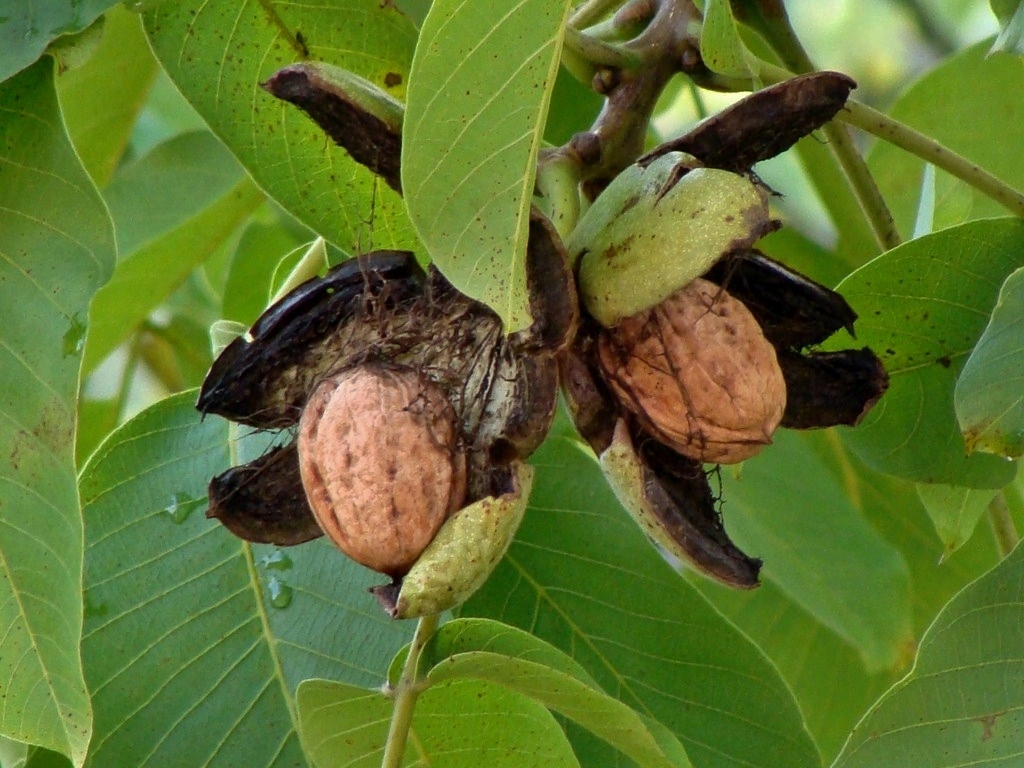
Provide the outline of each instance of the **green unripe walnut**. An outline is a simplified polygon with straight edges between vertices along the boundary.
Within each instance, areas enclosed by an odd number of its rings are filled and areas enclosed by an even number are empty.
[[[749,247],[772,228],[765,191],[747,177],[722,170],[702,167],[689,155],[675,152],[666,154],[644,168],[634,164],[618,175],[588,210],[566,243],[572,262],[579,262],[579,291],[586,309],[602,326],[613,327],[623,319],[649,309],[701,275],[728,252]]]
[[[506,493],[481,499],[458,511],[447,520],[413,566],[400,582],[373,588],[373,592],[388,615],[398,619],[415,618],[449,610],[464,602],[481,587],[507,551],[525,514],[533,477],[533,467],[516,461],[509,469],[509,487]]]

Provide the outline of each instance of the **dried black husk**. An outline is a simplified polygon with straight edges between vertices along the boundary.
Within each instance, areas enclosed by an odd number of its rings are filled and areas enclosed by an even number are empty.
[[[334,142],[345,149],[355,161],[369,168],[395,190],[401,192],[400,164],[401,146],[401,134],[354,102],[338,85],[325,79],[313,64],[299,63],[282,68],[261,85],[269,93],[302,109],[321,127]]]
[[[866,347],[861,349],[799,354],[791,350],[776,350],[787,388],[787,402],[781,425],[788,428],[805,429],[844,425],[855,426],[886,391],[888,384],[888,375],[882,363],[872,350]]]
[[[342,357],[343,330],[369,311],[396,316],[422,296],[426,277],[410,252],[380,251],[336,265],[325,277],[308,280],[266,311],[257,321],[250,332],[251,340],[241,336],[228,345],[214,362],[201,387],[197,408],[204,414],[213,413],[242,424],[265,429],[282,428],[296,424],[311,390]]]
[[[888,376],[879,358],[868,348],[830,352],[805,351],[807,347],[817,345],[843,327],[853,336],[856,314],[842,296],[755,250],[751,249],[731,254],[717,263],[705,276],[744,303],[757,320],[765,336],[774,347],[786,383],[787,403],[780,427],[805,429],[857,424],[885,392],[888,385]]]
[[[730,107],[706,119],[685,135],[663,144],[637,160],[642,166],[669,152],[679,151],[691,154],[706,166],[744,174],[758,162],[781,154],[797,141],[831,120],[844,106],[851,90],[856,87],[855,81],[843,73],[825,71],[799,76],[753,93]]]
[[[217,519],[235,535],[247,541],[285,546],[297,545],[324,535],[308,504],[301,480],[295,440],[275,448],[254,461],[230,469],[213,478],[208,489],[209,507],[206,517]]]
[[[748,556],[734,545],[724,529],[707,473],[699,462],[682,456],[656,440],[639,433],[634,436],[634,443],[644,468],[645,495],[664,526],[693,562],[699,563],[702,570],[725,584],[742,589],[756,587],[762,560]]]
[[[801,348],[819,344],[841,328],[845,328],[853,335],[853,325],[857,315],[841,295],[753,249],[731,253],[714,265],[703,277],[727,290],[729,294],[742,301],[758,321],[766,338],[776,347]]]

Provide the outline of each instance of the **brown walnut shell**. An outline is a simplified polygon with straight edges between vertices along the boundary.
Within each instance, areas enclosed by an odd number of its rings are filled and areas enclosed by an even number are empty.
[[[409,570],[449,515],[462,506],[466,492],[466,460],[460,444],[456,414],[441,388],[411,368],[369,364],[343,371],[323,381],[313,393],[300,419],[298,442],[300,473],[310,506],[324,533],[349,557],[370,568],[398,579]]]
[[[736,463],[752,456],[768,444],[782,418],[786,402],[785,382],[773,347],[765,338],[755,318],[745,306],[720,287],[698,278],[651,309],[630,317],[599,335],[598,356],[602,372],[616,397],[654,437],[689,458],[710,463]]]

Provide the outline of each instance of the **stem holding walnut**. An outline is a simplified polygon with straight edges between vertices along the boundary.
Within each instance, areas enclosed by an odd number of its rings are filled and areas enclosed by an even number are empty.
[[[437,614],[425,616],[419,619],[403,668],[399,681],[391,691],[394,701],[394,707],[381,766],[383,768],[401,768],[417,698],[424,689],[424,685],[418,678],[418,665],[423,649],[438,627],[439,618]]]

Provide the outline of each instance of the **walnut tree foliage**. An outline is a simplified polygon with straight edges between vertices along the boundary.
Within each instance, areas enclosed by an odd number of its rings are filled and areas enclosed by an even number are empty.
[[[58,0],[0,0],[0,768],[56,766],[648,766],[1009,766],[1024,750],[1024,556],[1015,531],[1024,521],[1024,484],[1015,461],[1024,451],[1024,90],[1020,4],[1011,1],[971,6],[990,17],[992,37],[969,45],[954,34],[970,2],[897,2],[902,33],[879,46],[879,4],[864,4],[825,51],[811,46],[816,4],[768,0],[626,1],[280,0]],[[525,519],[498,569],[465,605],[414,637],[415,623],[389,619],[366,592],[381,578],[346,559],[323,538],[289,549],[247,544],[204,515],[209,478],[265,451],[273,437],[195,412],[196,395],[227,321],[248,328],[298,267],[315,271],[372,248],[407,249],[438,265],[457,287],[492,307],[512,331],[529,325],[522,259],[539,152],[590,128],[603,106],[589,76],[664,59],[664,50],[630,47],[651,8],[685,9],[704,76],[673,75],[624,126],[649,148],[680,133],[736,95],[815,67],[843,69],[864,46],[926,61],[895,84],[850,71],[862,84],[838,119],[754,171],[777,192],[771,210],[785,225],[758,244],[769,255],[840,291],[859,316],[855,346],[871,346],[890,372],[889,391],[859,427],[780,433],[762,454],[716,475],[724,525],[739,547],[764,561],[759,588],[735,592],[662,557],[618,503],[592,453],[563,414],[531,461],[536,473]],[[308,116],[259,87],[277,69],[310,59],[354,71],[405,105],[401,195],[335,145]],[[410,724],[395,716],[396,693],[416,689]]]

